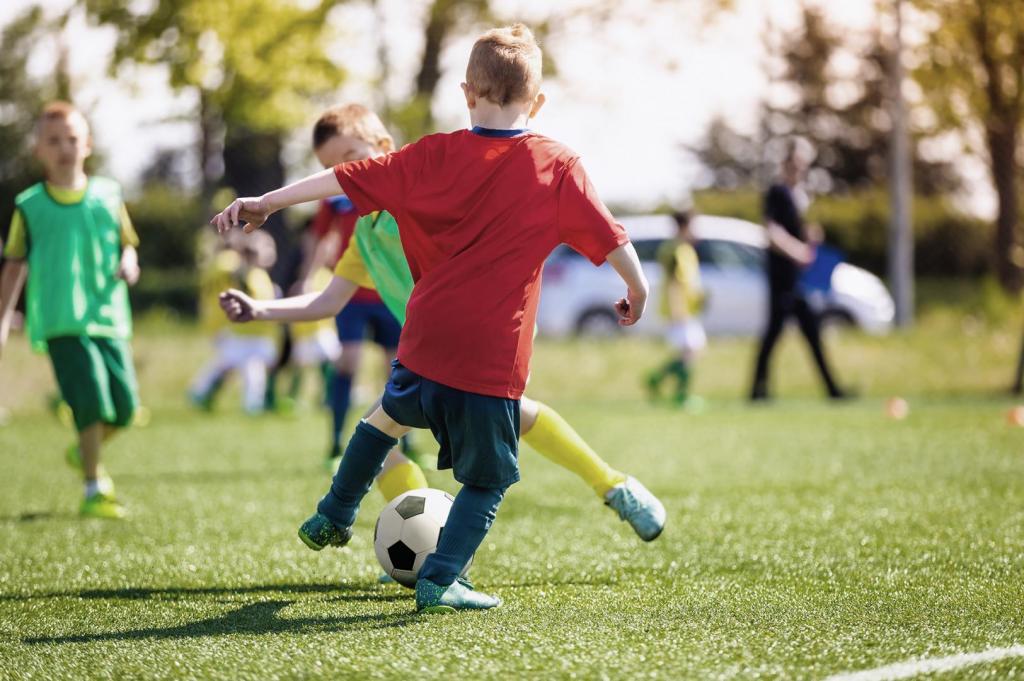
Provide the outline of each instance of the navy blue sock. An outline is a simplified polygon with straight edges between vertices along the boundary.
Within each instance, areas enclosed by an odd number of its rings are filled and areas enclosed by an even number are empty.
[[[343,374],[336,371],[330,379],[329,402],[332,410],[333,420],[332,440],[331,449],[332,453],[340,450],[341,435],[344,428],[346,417],[350,407],[353,376],[347,374]]]
[[[419,573],[419,578],[428,579],[438,585],[445,586],[452,584],[468,563],[482,542],[495,518],[506,489],[486,488],[464,485],[456,496],[440,539],[436,552],[427,557]]]
[[[326,516],[338,527],[348,527],[353,524],[361,501],[368,492],[388,453],[397,443],[397,439],[389,436],[368,423],[361,421],[357,426],[349,442],[339,467],[334,477],[331,488],[318,504],[317,511]]]

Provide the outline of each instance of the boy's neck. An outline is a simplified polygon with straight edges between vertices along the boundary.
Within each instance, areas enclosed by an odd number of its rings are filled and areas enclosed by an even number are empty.
[[[75,168],[70,171],[64,172],[53,172],[47,173],[46,180],[48,184],[61,189],[78,190],[85,188],[88,181],[88,177],[82,168]]]
[[[472,126],[498,130],[527,129],[529,120],[529,110],[523,110],[521,106],[512,106],[502,107],[485,100],[478,100],[476,106],[470,110],[470,120]]]

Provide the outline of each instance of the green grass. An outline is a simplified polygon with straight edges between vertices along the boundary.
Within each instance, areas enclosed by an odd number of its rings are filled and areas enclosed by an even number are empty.
[[[0,432],[0,676],[16,678],[367,678],[504,677],[814,678],[915,658],[981,650],[1024,642],[1024,430],[1007,426],[1005,396],[1019,339],[1016,321],[997,328],[963,315],[936,312],[915,331],[878,340],[845,333],[831,345],[843,377],[862,391],[861,401],[837,406],[821,401],[802,346],[789,339],[776,365],[777,403],[759,409],[741,402],[752,357],[749,341],[717,341],[701,366],[698,383],[711,408],[698,417],[643,403],[637,376],[663,356],[659,346],[645,341],[541,344],[531,392],[559,409],[612,464],[643,479],[669,507],[669,526],[660,540],[645,546],[581,483],[527,449],[522,454],[523,481],[513,487],[473,569],[474,580],[507,601],[498,611],[449,617],[415,617],[410,591],[377,585],[370,535],[381,497],[367,497],[353,544],[347,549],[311,553],[294,534],[328,484],[320,465],[326,421],[321,414],[246,419],[229,392],[216,416],[192,413],[181,404],[182,388],[206,350],[202,340],[179,325],[148,322],[136,343],[144,400],[154,411],[151,425],[127,432],[108,449],[108,465],[133,516],[124,523],[84,522],[75,516],[81,484],[59,457],[72,435],[42,408],[52,384],[47,364],[16,341],[0,363],[0,402],[12,415]],[[1024,658],[961,670],[948,677],[1001,678],[1024,675]],[[909,398],[912,416],[899,423],[882,417],[883,398],[894,393]],[[454,489],[450,476],[432,471],[427,477],[437,488]]]

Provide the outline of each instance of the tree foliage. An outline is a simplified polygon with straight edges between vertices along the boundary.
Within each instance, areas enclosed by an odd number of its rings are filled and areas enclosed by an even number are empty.
[[[926,15],[932,28],[920,50],[918,67],[914,72],[937,115],[940,124],[957,129],[980,129],[998,201],[994,248],[996,272],[1002,285],[1008,290],[1019,291],[1024,285],[1024,249],[1020,226],[1020,194],[1024,117],[1024,8],[1019,0],[914,0],[916,7]]]

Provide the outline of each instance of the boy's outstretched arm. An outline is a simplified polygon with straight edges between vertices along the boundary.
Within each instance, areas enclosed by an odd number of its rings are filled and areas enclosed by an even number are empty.
[[[279,189],[267,193],[259,197],[238,198],[210,221],[222,233],[233,227],[239,226],[240,220],[244,222],[243,228],[246,233],[252,232],[266,222],[271,214],[284,208],[301,203],[322,199],[343,194],[333,169],[329,168]]]
[[[229,319],[234,322],[265,321],[297,322],[318,320],[335,316],[346,306],[358,288],[357,284],[345,278],[334,276],[325,290],[277,300],[261,300],[255,299],[240,291],[233,289],[220,293],[220,305]]]
[[[635,249],[631,243],[627,243],[610,252],[606,257],[607,262],[614,268],[627,286],[627,295],[615,303],[615,308],[620,317],[619,322],[621,326],[629,326],[634,324],[643,316],[649,292],[649,286]]]
[[[18,298],[25,281],[28,269],[26,261],[21,260],[10,260],[4,266],[0,278],[0,358],[9,335],[14,312]]]

